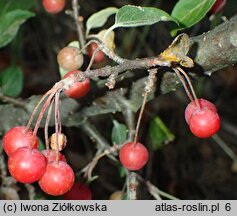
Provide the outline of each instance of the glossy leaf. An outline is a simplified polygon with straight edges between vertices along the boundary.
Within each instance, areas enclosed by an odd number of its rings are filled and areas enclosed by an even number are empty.
[[[125,142],[126,141],[127,133],[127,129],[125,125],[120,123],[115,120],[114,119],[113,124],[112,134],[111,136],[113,144],[121,144]]]
[[[22,90],[23,86],[23,73],[20,67],[12,66],[0,73],[0,84],[1,90],[4,95],[15,97],[19,95]]]
[[[35,15],[34,14],[34,13],[24,10],[14,10],[3,15],[0,20],[0,48],[7,45],[7,44],[11,42],[17,33],[20,26],[29,18]]]
[[[97,12],[90,16],[86,23],[86,29],[87,35],[91,29],[101,27],[104,25],[109,17],[110,16],[116,13],[119,10],[115,7],[110,7],[106,8]]]
[[[119,9],[116,15],[115,19],[115,23],[113,28],[122,27],[134,27],[138,26],[151,25],[160,21],[175,21],[169,14],[157,8],[151,7],[143,7],[130,5],[126,5]]]
[[[171,32],[171,33],[174,37],[178,31],[183,29],[188,28],[199,22],[200,20],[204,18],[204,17],[211,8],[215,2],[217,0],[197,0],[193,1],[187,0],[179,0],[173,9],[171,16],[175,19],[180,23],[180,27],[178,28],[175,27]]]
[[[149,133],[151,140],[153,149],[155,150],[159,149],[162,145],[174,140],[175,137],[173,133],[168,129],[164,123],[159,117],[156,117],[151,121],[149,129]]]

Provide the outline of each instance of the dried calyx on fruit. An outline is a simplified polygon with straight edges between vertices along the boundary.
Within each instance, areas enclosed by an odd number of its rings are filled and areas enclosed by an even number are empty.
[[[66,136],[62,133],[58,133],[58,137],[57,139],[57,134],[55,133],[51,135],[50,140],[50,147],[54,150],[59,151],[63,150],[66,146],[67,142],[67,140]]]

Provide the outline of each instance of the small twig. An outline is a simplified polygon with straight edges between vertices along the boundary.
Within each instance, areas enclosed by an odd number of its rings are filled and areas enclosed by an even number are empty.
[[[146,184],[147,187],[150,194],[156,199],[160,200],[162,198],[159,196],[162,196],[169,199],[174,200],[179,200],[178,198],[161,190],[154,185],[149,181],[145,180],[143,177],[136,173],[137,179],[142,182]]]
[[[134,143],[137,143],[138,141],[138,135],[141,121],[145,107],[148,94],[148,92],[145,92],[143,98],[143,102],[140,110],[139,115],[137,122],[135,133],[134,139]]]
[[[127,181],[127,199],[130,200],[136,200],[137,198],[137,189],[138,183],[136,174],[134,172],[130,172],[129,174],[128,172]]]
[[[79,49],[85,45],[85,41],[83,29],[83,24],[81,20],[80,21],[79,12],[78,0],[73,0],[72,3],[73,15],[77,30],[78,37],[79,43]],[[83,50],[83,53],[85,53],[85,50]]]
[[[112,73],[114,74],[111,74],[108,78],[106,83],[105,84],[109,89],[113,89],[115,86],[116,80],[118,76],[118,74],[116,73]]]
[[[94,141],[98,144],[98,149],[105,149],[109,147],[111,147],[109,143],[106,140],[96,128],[94,125],[89,122],[89,120],[85,120],[81,127],[82,130]]]
[[[119,64],[122,64],[127,60],[121,57],[112,50],[107,47],[104,43],[100,43],[98,46],[98,48],[101,48],[99,49],[105,53],[105,55],[106,55],[115,62]]]
[[[211,137],[222,149],[233,161],[237,160],[237,156],[233,150],[229,147],[228,146],[222,138],[217,134],[216,134]]]
[[[0,92],[0,100],[3,100],[1,101],[6,102],[22,108],[26,109],[26,105],[25,102],[22,101],[22,100],[15,98],[4,95]]]
[[[152,67],[161,66],[167,66],[165,62],[158,57],[154,57],[156,58],[149,58],[130,60],[125,60],[123,64],[114,66],[106,66],[102,68],[91,70],[87,70],[82,73],[75,73],[74,75],[75,77],[75,81],[73,82],[80,81],[78,82],[85,80],[86,78],[103,77],[107,77],[111,75],[112,74],[120,74],[124,72],[129,70],[142,69],[148,69]],[[69,79],[70,77],[67,78],[63,80],[66,82],[66,79]]]
[[[162,196],[171,200],[179,200],[179,199],[161,190],[155,186],[149,181],[146,181],[146,184],[148,188],[149,193],[156,199],[159,200],[161,200],[161,197],[159,196]]]
[[[92,172],[95,167],[99,161],[99,160],[105,156],[109,156],[109,155],[114,153],[118,151],[119,150],[121,146],[115,145],[113,146],[108,148],[103,151],[101,150],[103,149],[98,149],[96,154],[95,155],[95,156],[89,164],[85,167],[83,169],[81,172],[83,173],[84,171],[84,178],[88,178],[90,180],[92,177]]]
[[[135,114],[132,109],[131,105],[127,99],[123,97],[119,97],[118,95],[118,101],[122,104],[123,108],[122,110],[123,110],[122,112],[124,116],[125,121],[128,128],[127,131],[128,129],[128,134],[127,139],[128,141],[132,141],[133,137],[134,139],[135,131]]]
[[[25,186],[28,192],[29,198],[29,200],[34,200],[36,196],[35,189],[35,187],[31,184],[25,184]]]
[[[160,196],[158,188],[153,185],[148,181],[146,182],[149,193],[157,200],[162,200],[162,198]]]
[[[106,155],[105,152],[101,153],[103,152],[99,149],[96,154],[92,161],[80,172],[84,172],[84,178],[88,178],[88,180],[91,180],[92,178],[92,174],[93,170],[97,164],[100,159]]]
[[[153,69],[149,70],[149,72],[148,81],[146,82],[144,96],[143,94],[144,99],[143,97],[143,101],[140,111],[139,116],[137,122],[135,134],[134,139],[134,143],[137,143],[138,141],[138,135],[141,121],[144,111],[148,95],[152,90],[154,86],[154,81],[155,83],[156,77],[157,69]]]

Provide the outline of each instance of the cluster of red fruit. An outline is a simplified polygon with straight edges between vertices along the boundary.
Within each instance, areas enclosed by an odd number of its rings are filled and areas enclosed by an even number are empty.
[[[216,133],[217,133],[220,128],[220,119],[216,108],[214,104],[204,99],[198,99],[197,101],[193,101],[186,106],[185,115],[185,119],[189,126],[192,133],[196,136],[200,138],[206,138],[210,137]],[[120,153],[120,160],[124,167],[131,170],[135,171],[140,169],[147,163],[149,155],[147,150],[145,146],[141,143],[129,142],[122,146]]]
[[[9,130],[3,137],[3,148],[9,158],[8,161],[8,168],[11,176],[19,182],[24,183],[32,183],[38,181],[40,188],[47,194],[55,196],[64,195],[64,199],[68,199],[87,200],[92,199],[91,191],[86,185],[78,182],[74,182],[74,173],[71,167],[67,163],[65,156],[60,151],[65,147],[66,141],[65,135],[59,133],[59,151],[55,150],[56,146],[55,145],[56,134],[51,135],[51,149],[47,150],[39,151],[38,148],[39,143],[36,135],[34,135],[32,131],[24,126],[18,126]]]
[[[61,195],[65,193],[70,190],[73,185],[74,181],[74,174],[72,169],[67,163],[65,157],[61,153],[54,150],[55,149],[45,150],[41,152],[38,149],[38,139],[36,135],[29,129],[24,126],[18,126],[11,129],[4,135],[3,140],[3,148],[6,153],[9,157],[8,162],[8,168],[11,175],[14,178],[19,182],[24,183],[32,183],[38,181],[39,185],[42,190],[48,194],[53,195]]]
[[[130,142],[123,145],[120,152],[120,160],[124,167],[130,170],[138,170],[142,168],[146,164],[148,160],[148,152],[145,146],[140,143]],[[64,79],[76,73],[80,73],[80,71],[74,69],[80,68],[83,62],[83,58],[81,52],[76,48],[71,46],[67,46],[58,52],[57,59],[59,64],[63,69],[71,71],[64,76]],[[88,78],[81,82],[76,82],[72,85],[71,85],[69,89],[65,90],[65,94],[72,98],[77,99],[82,97],[86,95],[90,88],[90,82]],[[97,49],[97,44],[92,42],[92,49],[90,49],[89,55],[93,56],[93,51]],[[102,60],[100,53],[97,53],[100,59],[98,60]],[[101,50],[100,52],[104,54]],[[97,59],[99,58],[94,58]]]

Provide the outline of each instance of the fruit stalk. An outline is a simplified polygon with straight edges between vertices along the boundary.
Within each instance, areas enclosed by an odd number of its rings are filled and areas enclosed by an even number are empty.
[[[49,124],[52,111],[52,108],[54,101],[55,100],[51,101],[48,111],[45,123],[44,130],[45,142],[46,150],[49,150],[49,143],[48,132],[48,128]]]
[[[79,11],[78,0],[73,0],[72,3],[73,15],[77,30],[79,45],[79,49],[85,45],[85,41],[83,29],[83,25],[80,18],[79,13]],[[85,53],[85,50],[83,50],[83,53]]]

